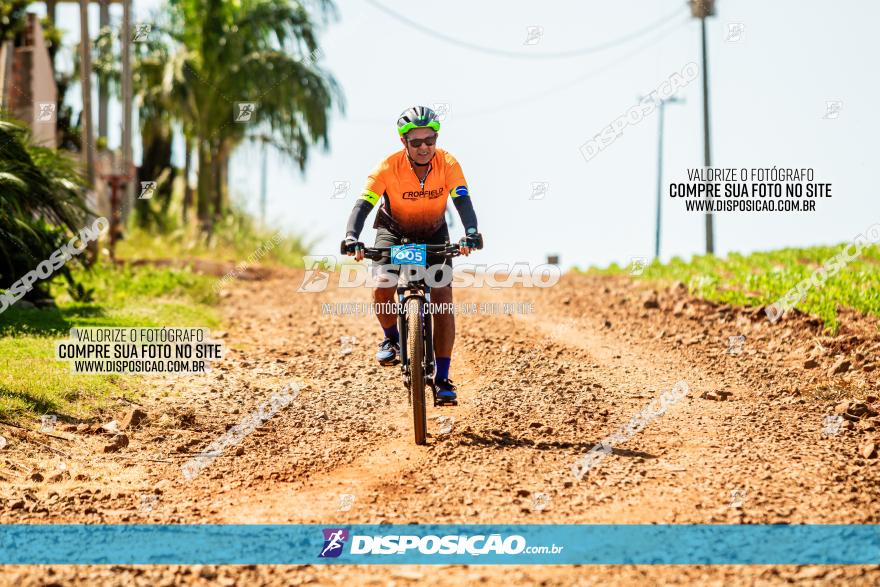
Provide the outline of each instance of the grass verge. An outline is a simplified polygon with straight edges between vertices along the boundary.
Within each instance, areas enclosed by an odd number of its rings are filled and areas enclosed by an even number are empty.
[[[198,259],[241,263],[303,267],[303,256],[311,248],[311,243],[299,237],[286,234],[282,231],[261,227],[249,216],[234,211],[216,226],[211,236],[207,237],[192,225],[161,232],[132,229],[119,244],[117,252],[123,258],[154,260],[167,258],[178,259]]]
[[[187,270],[146,266],[113,268],[107,265],[98,265],[89,270],[77,270],[74,277],[92,294],[88,301],[74,301],[65,290],[63,280],[56,280],[51,287],[58,308],[38,309],[23,309],[16,304],[0,315],[0,421],[21,422],[37,419],[41,414],[57,414],[60,420],[74,420],[84,418],[105,406],[115,397],[137,398],[141,389],[140,376],[98,375],[81,375],[70,373],[68,362],[55,360],[54,342],[68,337],[70,327],[126,327],[199,326],[213,328],[219,325],[218,314],[212,306],[217,301],[212,286],[214,278],[194,274]]]
[[[723,259],[712,255],[695,256],[688,263],[677,257],[664,264],[654,261],[636,278],[652,281],[669,282],[679,281],[687,284],[692,294],[714,301],[743,306],[761,306],[775,302],[810,276],[828,260],[843,251],[844,245],[801,248],[789,248],[746,255],[731,253]],[[820,317],[831,331],[838,330],[838,308],[848,308],[880,317],[880,246],[864,246],[859,256],[844,266],[834,275],[827,278],[823,285],[809,287],[806,295],[796,307],[804,312]],[[587,273],[618,274],[631,273],[631,268],[613,264],[606,269],[590,268]]]

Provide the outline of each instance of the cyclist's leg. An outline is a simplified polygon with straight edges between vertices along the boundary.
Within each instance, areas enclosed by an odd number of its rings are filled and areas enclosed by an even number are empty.
[[[396,291],[396,287],[384,287],[380,283],[373,291],[373,300],[377,305],[377,315],[380,325],[387,334],[387,328],[396,327],[396,314],[389,311],[393,306]],[[381,277],[377,277],[377,281],[381,279]]]
[[[441,380],[449,378],[449,372],[455,335],[455,325],[454,314],[452,310],[453,298],[451,284],[451,275],[452,265],[450,259],[433,259],[429,257],[429,263],[434,264],[442,263],[449,268],[443,270],[443,275],[448,276],[449,284],[444,286],[431,288],[431,301],[435,308],[433,315],[433,338],[435,359],[436,379]],[[427,241],[434,244],[441,244],[449,241],[448,229],[445,224],[438,232]],[[441,282],[440,272],[433,272],[436,281]],[[439,312],[437,308],[445,308]]]
[[[377,317],[385,337],[395,344],[399,343],[399,333],[397,329],[397,314],[391,310],[395,301],[397,268],[390,264],[390,254],[385,254],[382,258],[373,262],[373,276],[377,286],[373,291],[373,300],[375,304]],[[387,247],[400,243],[398,239],[390,232],[378,227],[374,247]],[[380,351],[383,357],[377,356],[381,362],[388,353]]]
[[[435,361],[435,377],[436,397],[442,404],[455,402],[457,398],[455,387],[450,381],[449,375],[455,335],[455,320],[452,308],[453,299],[451,286],[447,286],[431,289],[431,300],[433,304],[437,304],[433,312],[433,334]]]
[[[455,326],[454,315],[451,308],[453,298],[451,286],[431,288],[431,301],[435,309],[433,316],[434,329],[433,333],[435,357],[440,358],[451,358],[455,334]],[[436,311],[437,307],[446,307],[445,311]]]

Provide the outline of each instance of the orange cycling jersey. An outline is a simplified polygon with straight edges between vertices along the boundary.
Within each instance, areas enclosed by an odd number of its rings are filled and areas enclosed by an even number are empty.
[[[444,224],[448,196],[454,198],[468,195],[468,189],[461,167],[453,156],[438,147],[429,165],[429,170],[424,182],[420,181],[404,150],[399,151],[389,156],[376,167],[368,178],[361,198],[373,205],[381,198],[384,202],[377,213],[376,227],[383,226],[401,234],[417,236],[432,234]]]

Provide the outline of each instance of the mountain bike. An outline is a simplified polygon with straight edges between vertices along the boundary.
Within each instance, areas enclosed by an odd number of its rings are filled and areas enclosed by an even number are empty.
[[[435,366],[430,305],[430,287],[422,278],[416,278],[413,271],[406,270],[408,266],[426,267],[428,254],[444,258],[450,258],[460,255],[459,245],[450,243],[437,245],[425,244],[416,244],[404,238],[401,245],[389,247],[364,247],[364,258],[379,261],[386,253],[390,253],[391,264],[400,266],[403,279],[398,279],[397,292],[400,310],[397,314],[398,328],[400,339],[400,366],[412,411],[416,445],[426,445],[426,388],[431,388],[434,406],[440,405],[433,377]],[[443,402],[457,406],[457,401]]]

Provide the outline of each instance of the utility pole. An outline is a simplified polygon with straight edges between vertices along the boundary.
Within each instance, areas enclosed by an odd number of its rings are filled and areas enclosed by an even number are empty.
[[[81,151],[89,189],[93,189],[95,179],[94,168],[94,151],[93,120],[91,108],[91,52],[88,19],[88,0],[80,0],[79,4],[80,10],[80,79],[82,92],[81,137]]]
[[[132,209],[134,202],[134,187],[137,182],[137,175],[133,170],[132,144],[133,128],[132,120],[133,114],[133,96],[131,58],[132,28],[131,15],[131,0],[122,0],[123,8],[123,14],[121,38],[121,69],[122,73],[121,88],[123,113],[121,146],[122,152],[123,168],[120,174],[131,175],[132,179],[126,187],[126,201],[124,206],[127,211]]]
[[[668,98],[659,100],[658,147],[657,180],[656,216],[655,231],[655,241],[654,254],[655,258],[660,258],[661,226],[662,188],[663,166],[664,123],[665,104],[670,103],[675,104],[685,102],[674,96]]]
[[[106,140],[108,133],[108,115],[109,95],[108,80],[106,75],[101,75],[98,80],[98,136]],[[103,33],[109,25],[109,0],[99,0],[99,33]],[[101,59],[105,64],[109,60],[111,51],[109,46],[105,44],[101,48]]]
[[[701,20],[702,58],[703,98],[704,146],[704,164],[707,168],[711,166],[709,112],[708,77],[707,46],[706,41],[706,17],[715,15],[715,0],[689,0],[692,16]],[[705,218],[706,254],[714,254],[714,217],[710,211]]]

